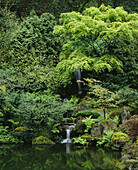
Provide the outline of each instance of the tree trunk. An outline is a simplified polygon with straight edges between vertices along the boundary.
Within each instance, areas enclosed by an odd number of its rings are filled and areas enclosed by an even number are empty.
[[[103,109],[104,113],[104,119],[106,119],[106,112],[105,108]]]

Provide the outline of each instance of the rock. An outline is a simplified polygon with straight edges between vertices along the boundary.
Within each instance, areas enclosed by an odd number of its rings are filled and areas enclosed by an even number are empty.
[[[130,117],[130,113],[128,109],[127,108],[123,108],[123,110],[121,114],[121,119],[122,123],[129,119]]]
[[[129,118],[131,119],[138,119],[138,115],[134,115]]]
[[[21,126],[19,128],[18,126],[15,130],[14,128],[14,132],[18,132],[29,131],[29,128]]]
[[[115,116],[119,116],[119,118],[121,114],[121,110],[115,110],[110,114],[110,118],[112,118],[112,120]]]
[[[32,140],[32,144],[39,144],[37,145],[42,144],[55,144],[55,143],[46,137],[42,136],[38,136],[40,137],[36,137],[36,138]]]
[[[117,128],[117,124],[112,120],[104,120],[100,122],[102,123],[101,124],[103,127],[103,133],[104,135],[106,131],[109,130],[115,130]]]
[[[83,117],[81,116],[80,116],[76,119],[76,123],[75,130],[77,134],[83,134],[84,130],[85,130],[85,126],[82,121]]]
[[[104,127],[101,123],[94,123],[91,130],[91,136],[94,137],[101,137],[103,133]]]
[[[98,139],[103,138],[101,137],[107,133],[104,133],[108,130],[115,130],[117,127],[116,123],[114,121],[110,120],[104,120],[98,123],[94,123],[92,126],[91,133],[92,138],[94,139]]]
[[[137,170],[138,164],[138,140],[133,143],[128,143],[125,145],[121,154],[122,154],[122,156],[121,160],[117,163],[116,167],[120,169],[130,169]]]
[[[130,139],[127,134],[120,132],[114,132],[111,139],[111,143],[114,147],[119,148],[123,146],[124,144],[125,146],[125,142],[126,144]]]

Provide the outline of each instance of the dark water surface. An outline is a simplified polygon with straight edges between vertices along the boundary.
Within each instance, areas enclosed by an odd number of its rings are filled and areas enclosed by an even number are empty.
[[[40,146],[20,145],[0,145],[0,170],[103,170],[101,169],[108,170],[116,170],[115,165],[118,161],[120,158],[120,153],[116,151],[109,151],[101,149],[92,148],[77,148],[72,144],[55,144],[57,145],[50,146],[44,145]]]

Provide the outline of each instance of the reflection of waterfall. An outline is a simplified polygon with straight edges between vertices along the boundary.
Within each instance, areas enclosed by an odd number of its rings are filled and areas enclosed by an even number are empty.
[[[73,129],[76,125],[75,123],[74,125],[68,126],[68,128],[66,130],[66,139],[65,139],[60,143],[72,143],[72,140],[70,138],[70,134]]]
[[[66,143],[66,153],[69,154],[70,154],[70,144],[68,143]]]
[[[79,82],[81,79],[81,70],[80,69],[76,69],[75,73],[74,73],[78,86],[78,93],[79,95],[82,94],[81,86],[81,82]]]

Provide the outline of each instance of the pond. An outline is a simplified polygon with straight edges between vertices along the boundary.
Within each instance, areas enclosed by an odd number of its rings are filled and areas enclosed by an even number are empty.
[[[29,145],[1,145],[0,148],[0,170],[103,170],[101,169],[110,170],[116,170],[115,165],[121,157],[120,152],[100,149],[94,147],[86,148],[79,148],[75,146],[72,144],[57,144],[52,146],[46,145],[37,145],[33,146]]]

